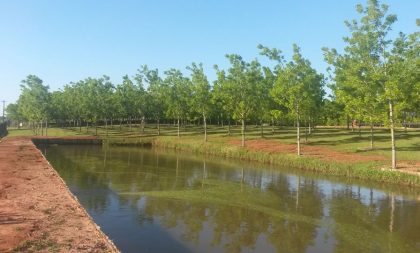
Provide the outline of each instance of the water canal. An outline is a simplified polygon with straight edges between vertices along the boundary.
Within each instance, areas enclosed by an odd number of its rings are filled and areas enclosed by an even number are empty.
[[[201,252],[420,252],[420,190],[334,178],[271,166],[197,155],[131,147],[71,146],[59,146],[39,147],[94,220],[113,241],[122,252]]]

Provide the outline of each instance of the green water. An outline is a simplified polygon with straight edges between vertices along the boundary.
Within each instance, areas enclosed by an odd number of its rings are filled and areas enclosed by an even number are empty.
[[[359,181],[355,182],[296,171],[286,168],[274,167],[191,154],[177,154],[173,152],[127,147],[75,146],[52,146],[40,148],[102,230],[111,238],[122,252],[274,252],[420,252],[420,190],[394,187]]]

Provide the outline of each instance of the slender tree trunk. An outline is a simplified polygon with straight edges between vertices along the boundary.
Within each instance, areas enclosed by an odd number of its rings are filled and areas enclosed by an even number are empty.
[[[296,122],[297,132],[297,155],[299,156],[301,155],[300,142],[300,120],[299,109],[297,106],[297,118]]]
[[[231,123],[229,118],[228,121],[228,136],[231,136]]]
[[[264,129],[263,122],[262,120],[260,124],[261,138],[264,138]]]
[[[359,121],[358,128],[359,137],[361,137],[361,121]]]
[[[48,136],[48,120],[46,120],[45,125],[45,136]]]
[[[371,118],[370,126],[371,138],[370,143],[370,147],[372,151],[374,148],[374,139],[373,124],[372,120]]]
[[[346,117],[347,119],[347,123],[346,121],[347,125],[347,130],[349,130],[350,120],[348,114]]]
[[[78,120],[79,126],[79,132],[81,132],[82,124],[81,123],[81,119]]]
[[[141,123],[141,133],[144,134],[145,128],[145,118],[146,117],[142,116]]]
[[[108,121],[109,120],[105,119],[105,123],[106,135],[108,138]]]
[[[180,119],[178,116],[177,123],[177,135],[179,139],[180,136]]]
[[[130,116],[129,118],[129,129],[131,132],[132,128],[132,121]]]
[[[110,128],[113,129],[113,118],[111,118],[110,121]]]
[[[272,130],[271,128],[272,131],[272,134],[276,133],[275,132],[274,125],[274,120],[272,116],[271,121]]]
[[[393,103],[390,99],[389,101],[389,117],[390,123],[391,141],[392,160],[392,169],[396,169],[396,152],[395,135],[394,130],[395,130],[393,114]]]
[[[97,120],[96,122],[95,120],[95,134],[97,137],[98,124]]]
[[[45,135],[44,134],[43,129],[43,122],[41,119],[40,124],[41,132],[41,136]]]
[[[160,133],[160,120],[161,119],[157,118],[157,134],[159,137]]]
[[[206,120],[206,116],[203,112],[203,117],[204,131],[204,141],[207,142],[207,125]]]
[[[351,129],[352,127],[352,131],[354,134],[354,120],[352,120],[352,124]]]
[[[312,120],[310,116],[309,118],[308,125],[309,123],[308,127],[309,129],[307,130],[309,130],[308,134],[311,135],[312,133],[312,127],[311,120]]]
[[[242,140],[241,145],[243,148],[245,145],[245,121],[244,119],[240,120],[242,121],[242,132],[241,130],[242,134],[241,132],[242,136]]]
[[[308,125],[305,119],[305,145],[307,143],[308,139]]]

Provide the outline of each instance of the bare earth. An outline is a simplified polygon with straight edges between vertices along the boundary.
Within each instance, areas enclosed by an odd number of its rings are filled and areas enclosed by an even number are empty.
[[[115,246],[100,230],[69,190],[58,174],[46,160],[29,138],[12,137],[3,139],[0,143],[0,252],[118,252]]]
[[[325,147],[305,145],[301,144],[301,152],[303,156],[317,158],[326,161],[332,161],[344,163],[354,163],[362,161],[382,161],[385,163],[387,162],[387,158],[383,156],[379,155],[363,155],[359,154],[342,152],[329,149]],[[253,151],[261,151],[271,153],[297,153],[297,148],[295,144],[287,144],[281,143],[277,141],[267,140],[247,140],[245,149],[246,148]],[[398,170],[404,172],[420,175],[420,162],[412,161],[398,161]],[[242,144],[240,140],[233,140],[229,142],[229,144],[238,146]]]

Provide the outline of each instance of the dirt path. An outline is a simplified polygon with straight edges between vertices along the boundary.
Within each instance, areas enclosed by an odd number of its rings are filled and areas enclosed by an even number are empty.
[[[29,138],[4,138],[0,143],[0,252],[26,252],[119,252],[113,244],[100,230],[70,192],[65,184],[57,173],[45,159]]]

